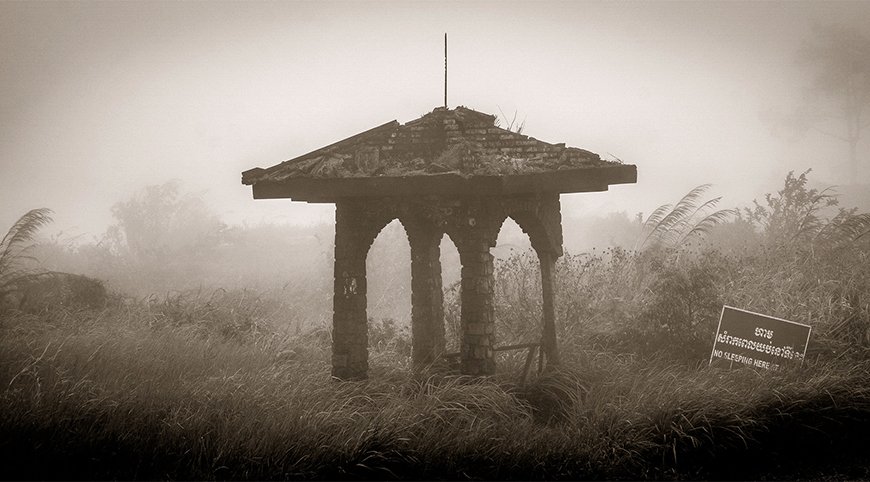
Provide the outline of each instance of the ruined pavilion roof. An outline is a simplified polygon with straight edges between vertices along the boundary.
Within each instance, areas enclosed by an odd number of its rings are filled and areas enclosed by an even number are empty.
[[[496,126],[496,117],[463,107],[451,110],[441,107],[403,125],[395,120],[303,155],[268,168],[255,168],[242,173],[242,183],[253,187],[254,198],[288,198],[312,202],[333,202],[339,198],[366,196],[428,196],[508,195],[539,192],[582,192],[607,190],[609,184],[636,183],[636,166],[604,160],[594,153],[562,144],[552,144]]]

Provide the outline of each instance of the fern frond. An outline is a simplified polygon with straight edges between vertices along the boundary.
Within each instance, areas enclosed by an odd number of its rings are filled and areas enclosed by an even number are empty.
[[[29,211],[15,222],[0,242],[0,302],[11,293],[19,290],[29,281],[41,275],[40,272],[20,267],[20,262],[35,259],[27,254],[34,246],[25,244],[31,241],[38,230],[43,226],[51,221],[51,210],[44,208]]]
[[[688,206],[685,212],[668,231],[664,237],[667,243],[672,246],[679,246],[688,234],[687,231],[691,232],[695,225],[697,224],[695,220],[699,215],[716,206],[721,199],[721,196],[707,201],[689,213]]]
[[[662,222],[662,221],[673,208],[673,205],[669,204],[666,204],[659,207],[653,211],[644,223],[644,228],[649,228],[651,231],[655,229],[656,226]]]
[[[667,242],[679,239],[681,234],[696,213],[707,206],[711,201],[709,201],[700,207],[697,206],[698,201],[711,184],[703,184],[689,191],[672,209],[670,205],[664,205],[655,210],[644,224],[644,228],[650,230],[642,242],[636,243],[636,250],[642,249],[652,242]],[[712,201],[713,206],[718,202],[718,198]]]
[[[0,242],[0,272],[8,270],[15,261],[23,257],[23,253],[26,252],[28,247],[22,245],[27,242],[32,241],[35,234],[41,227],[51,222],[51,210],[47,208],[40,208],[31,210],[19,218],[9,230]]]
[[[836,218],[824,226],[814,240],[820,247],[827,248],[835,248],[849,245],[870,236],[870,212],[856,215],[849,215],[839,220]]]
[[[713,228],[728,220],[729,217],[736,215],[740,212],[736,209],[725,209],[723,210],[715,211],[702,219],[687,233],[683,236],[678,245],[683,245],[693,234],[701,235],[706,234]]]
[[[32,240],[34,234],[43,226],[51,221],[51,217],[52,211],[47,208],[37,208],[29,211],[19,218],[8,231],[0,243],[0,248],[7,249],[21,243]]]
[[[641,234],[635,244],[634,250],[639,250],[646,246],[656,231],[657,227],[674,206],[670,204],[666,204],[661,206],[654,210],[643,224],[642,233],[648,233],[646,235],[641,241]]]
[[[669,214],[664,218],[656,229],[663,230],[667,230],[677,225],[682,221],[684,221],[695,211],[698,200],[701,196],[711,185],[709,184],[704,184],[693,189],[680,200]]]

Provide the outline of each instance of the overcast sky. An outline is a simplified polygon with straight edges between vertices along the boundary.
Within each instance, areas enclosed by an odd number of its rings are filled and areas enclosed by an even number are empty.
[[[612,187],[607,193],[562,196],[564,215],[625,210],[632,214],[674,202],[698,184],[713,183],[725,207],[747,202],[779,187],[787,172],[814,168],[812,179],[828,184],[852,182],[837,175],[837,164],[846,160],[846,145],[818,136],[799,140],[773,137],[759,115],[765,109],[796,102],[805,77],[794,63],[794,53],[815,22],[870,26],[870,2],[455,2],[35,2],[0,2],[0,227],[4,232],[16,218],[31,208],[48,207],[56,212],[52,230],[97,235],[111,222],[110,207],[143,187],[179,178],[190,191],[208,191],[206,198],[227,223],[332,221],[332,206],[276,201],[253,201],[250,188],[239,183],[242,170],[267,167],[394,119],[405,124],[443,103],[443,33],[449,33],[449,107],[463,105],[487,113],[525,119],[524,133],[545,141],[583,148],[638,166],[638,184]],[[866,163],[857,182],[868,183]]]

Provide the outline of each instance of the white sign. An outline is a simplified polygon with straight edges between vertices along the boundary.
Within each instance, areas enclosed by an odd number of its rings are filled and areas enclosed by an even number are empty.
[[[710,366],[731,367],[736,364],[768,369],[776,369],[781,364],[793,361],[803,362],[811,331],[811,326],[730,307],[724,306],[722,311],[710,360]]]

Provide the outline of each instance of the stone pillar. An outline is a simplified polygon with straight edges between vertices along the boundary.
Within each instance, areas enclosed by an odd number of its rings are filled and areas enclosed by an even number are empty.
[[[363,213],[350,202],[336,203],[336,218],[334,284],[332,376],[344,380],[363,379],[367,378],[368,358],[366,282],[366,254],[371,243],[370,236],[366,231]]]
[[[494,327],[493,257],[490,252],[490,242],[481,236],[472,236],[463,240],[459,247],[461,266],[461,314],[462,342],[460,351],[461,365],[461,373],[465,375],[491,375],[495,373],[495,362],[493,349]]]
[[[552,252],[545,250],[540,250],[538,254],[542,279],[542,312],[542,333],[541,348],[542,352],[546,358],[548,365],[559,365],[559,360],[556,340],[555,319],[555,266],[556,256]]]
[[[560,362],[558,353],[555,324],[555,263],[557,258],[563,254],[562,243],[561,207],[559,193],[551,193],[541,199],[538,209],[538,215],[548,242],[539,244],[536,250],[539,257],[542,277],[542,322],[542,352],[546,358],[548,365],[558,366]]]
[[[422,220],[411,220],[403,223],[407,232],[411,251],[412,291],[412,352],[413,366],[417,369],[434,362],[444,352],[446,344],[443,310],[442,276],[440,258],[440,244],[443,233],[434,225]]]

